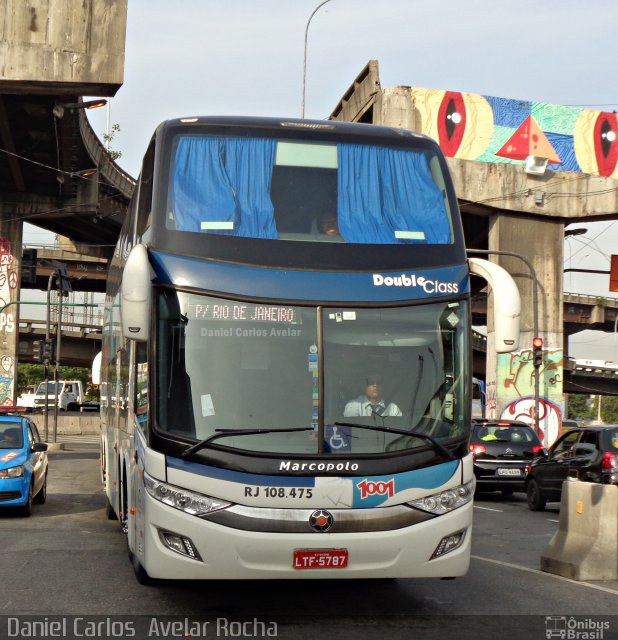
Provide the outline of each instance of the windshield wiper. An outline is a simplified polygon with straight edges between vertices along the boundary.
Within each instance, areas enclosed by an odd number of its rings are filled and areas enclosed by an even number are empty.
[[[273,433],[313,431],[314,427],[299,427],[297,428],[288,428],[280,429],[276,428],[240,429],[216,429],[214,434],[188,447],[180,456],[184,458],[201,449],[218,439],[238,435],[251,435]]]
[[[428,441],[433,445],[434,450],[439,452],[449,459],[453,460],[456,459],[452,452],[442,445],[432,437],[426,434],[419,432],[407,430],[390,428],[385,426],[369,425],[345,422],[335,422],[334,426],[347,426],[353,428],[358,428],[372,431],[376,431],[414,437]]]

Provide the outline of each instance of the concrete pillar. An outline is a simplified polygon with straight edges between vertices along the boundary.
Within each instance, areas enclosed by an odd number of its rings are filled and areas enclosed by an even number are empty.
[[[14,212],[9,205],[0,204],[0,405],[8,406],[15,405],[17,373],[17,358],[19,334],[19,310],[22,243],[22,231],[23,225],[20,219],[16,219]]]
[[[545,445],[551,444],[559,434],[563,411],[563,298],[562,294],[564,225],[554,220],[509,215],[502,211],[490,219],[489,249],[516,253],[525,257],[532,264],[537,280],[538,333],[543,339],[543,363],[539,369],[539,434]],[[493,326],[490,312],[488,316],[487,385],[488,417],[521,420],[535,426],[535,374],[532,344],[534,332],[533,276],[524,261],[512,256],[490,256],[491,260],[498,262],[515,278],[522,298],[521,338],[519,351],[508,354],[496,354],[493,338]]]

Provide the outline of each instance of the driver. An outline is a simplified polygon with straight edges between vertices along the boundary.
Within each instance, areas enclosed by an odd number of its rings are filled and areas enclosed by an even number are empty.
[[[371,374],[366,377],[365,393],[348,402],[344,409],[344,416],[348,417],[359,416],[370,416],[376,414],[380,416],[401,416],[402,412],[396,404],[391,402],[386,403],[382,396],[382,380],[380,376],[376,374]]]

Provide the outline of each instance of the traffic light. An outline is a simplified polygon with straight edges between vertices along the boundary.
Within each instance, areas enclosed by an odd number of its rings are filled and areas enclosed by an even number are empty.
[[[535,337],[533,340],[533,363],[535,368],[540,367],[543,363],[543,339],[539,337]]]
[[[44,341],[43,352],[43,359],[48,362],[54,361],[54,341],[52,337]]]
[[[42,362],[44,357],[43,353],[44,351],[44,341],[40,340],[34,340],[33,343],[33,360],[36,362]]]
[[[36,284],[37,254],[37,249],[25,248],[22,253],[21,270],[21,286]]]

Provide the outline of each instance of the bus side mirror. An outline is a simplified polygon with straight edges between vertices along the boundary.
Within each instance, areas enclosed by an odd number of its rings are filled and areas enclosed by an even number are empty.
[[[93,385],[101,385],[101,370],[102,352],[98,352],[93,361],[91,375]]]
[[[515,282],[508,272],[503,268],[496,264],[480,258],[468,258],[470,273],[483,277],[491,287],[493,293],[494,315],[493,313],[495,348],[497,353],[508,353],[517,350],[519,345],[521,306],[521,300],[519,291]]]
[[[131,251],[127,259],[122,276],[121,289],[120,312],[123,338],[136,341],[148,341],[151,313],[151,285],[152,275],[147,250],[144,245],[138,244]]]

